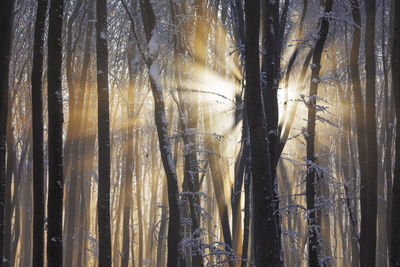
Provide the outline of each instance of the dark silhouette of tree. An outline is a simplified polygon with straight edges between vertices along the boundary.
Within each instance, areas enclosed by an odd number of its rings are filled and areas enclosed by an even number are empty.
[[[374,266],[376,255],[376,232],[377,210],[377,170],[378,160],[377,156],[376,113],[375,107],[376,89],[376,70],[375,47],[375,10],[376,0],[367,0],[366,3],[365,51],[366,91],[365,128],[366,132],[367,159],[366,174],[365,180],[361,180],[361,222],[360,245],[360,262],[361,266]]]
[[[329,21],[327,15],[332,11],[333,0],[327,0],[325,3],[324,15],[322,16],[313,54],[311,81],[309,99],[307,103],[308,110],[307,131],[306,139],[307,143],[307,165],[306,188],[306,197],[308,216],[308,248],[309,266],[322,266],[324,261],[320,259],[318,254],[321,248],[321,235],[319,221],[317,217],[316,194],[317,189],[316,186],[321,176],[317,166],[318,162],[317,161],[315,145],[316,141],[316,122],[318,87],[320,80],[321,58],[324,46],[329,30]]]
[[[396,123],[396,132],[395,149],[396,153],[394,174],[393,179],[392,202],[392,211],[391,226],[392,226],[390,258],[390,266],[400,266],[400,232],[398,229],[398,224],[400,220],[400,123]],[[400,122],[400,1],[394,1],[394,15],[392,49],[392,85],[395,97],[396,117],[396,121]]]
[[[260,1],[245,1],[245,21],[246,27],[245,50],[245,77],[246,81],[245,102],[247,111],[250,136],[250,147],[251,163],[253,198],[253,230],[255,234],[253,238],[253,246],[256,266],[280,266],[280,255],[275,253],[277,248],[272,248],[276,244],[273,240],[277,240],[277,223],[273,214],[274,207],[273,200],[274,196],[272,184],[273,182],[271,170],[270,140],[268,136],[265,113],[263,103],[260,85],[259,51]]]
[[[4,246],[9,244],[4,244],[5,218],[4,219],[5,209],[5,201],[6,179],[6,145],[7,123],[7,119],[9,110],[8,106],[9,88],[9,70],[11,50],[12,24],[14,0],[3,2],[0,13],[0,33],[4,38],[0,45],[0,123],[0,266],[3,266],[3,262],[10,259],[3,259]]]
[[[146,66],[149,72],[149,76],[150,86],[152,90],[154,101],[154,112],[162,164],[166,175],[168,192],[169,214],[168,235],[168,239],[167,243],[168,247],[167,266],[172,267],[177,266],[180,259],[179,252],[179,244],[181,240],[180,227],[181,229],[181,214],[179,206],[179,193],[176,167],[173,160],[170,142],[167,128],[168,124],[166,118],[163,91],[159,74],[159,69],[157,59],[156,61],[157,52],[155,40],[157,34],[155,26],[155,15],[151,4],[149,0],[141,0],[140,3],[142,15],[145,36],[147,45],[153,50],[147,57],[143,54],[141,48],[141,57],[145,60]],[[140,45],[137,33],[132,26],[135,41]],[[131,24],[134,24],[134,18],[130,15]],[[125,8],[128,12],[126,5]]]
[[[32,82],[32,118],[33,152],[33,181],[34,203],[33,236],[33,266],[43,266],[44,262],[44,222],[45,210],[44,165],[43,130],[43,109],[42,86],[44,47],[45,23],[47,11],[48,0],[40,0],[37,7],[35,27],[34,53],[33,58],[31,84]]]
[[[111,266],[111,242],[110,219],[110,141],[109,118],[108,64],[107,29],[107,4],[106,0],[98,0],[96,6],[97,17],[96,28],[96,48],[97,70],[98,115],[98,177],[98,201],[97,205],[98,215],[99,249],[99,266]]]
[[[49,17],[48,52],[48,140],[49,175],[48,196],[48,220],[47,243],[47,257],[49,266],[61,266],[63,257],[62,252],[62,221],[63,199],[63,140],[62,136],[63,116],[62,81],[61,75],[62,61],[62,36],[64,0],[51,0],[50,4]]]
[[[279,1],[262,1],[261,13],[262,15],[262,49],[261,78],[260,83],[262,98],[262,108],[259,112],[265,112],[266,128],[268,143],[268,149],[270,164],[270,177],[266,177],[265,184],[265,205],[270,206],[266,215],[268,221],[271,225],[266,228],[268,232],[268,238],[273,240],[267,243],[265,250],[271,252],[271,260],[270,264],[273,266],[280,266],[283,264],[281,256],[281,226],[279,210],[278,182],[276,167],[280,156],[279,147],[280,143],[279,136],[278,119],[279,115],[278,104],[278,86],[280,78],[280,64],[281,46],[280,40],[282,32],[280,27],[279,8]]]

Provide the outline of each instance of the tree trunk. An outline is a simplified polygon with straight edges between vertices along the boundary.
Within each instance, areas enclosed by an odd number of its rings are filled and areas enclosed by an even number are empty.
[[[263,27],[262,38],[262,42],[263,52],[261,70],[261,80],[260,82],[262,99],[262,106],[265,113],[267,138],[268,138],[268,148],[270,160],[270,177],[266,177],[265,183],[266,187],[265,196],[266,205],[272,207],[267,215],[267,221],[272,222],[272,227],[269,228],[270,247],[265,249],[273,253],[271,265],[276,266],[283,266],[281,251],[281,221],[279,211],[278,178],[276,168],[280,157],[279,148],[280,143],[279,134],[278,85],[280,78],[280,42],[279,1],[268,1],[264,0],[261,8],[263,17],[262,22]]]
[[[308,235],[309,239],[308,248],[309,266],[323,266],[324,262],[320,259],[319,254],[321,247],[320,241],[321,237],[320,227],[318,221],[316,203],[315,205],[316,193],[316,185],[321,177],[317,168],[317,159],[315,155],[315,147],[317,100],[317,93],[320,80],[321,57],[324,46],[329,30],[329,22],[327,16],[332,10],[333,0],[327,0],[325,3],[325,8],[323,17],[321,19],[319,31],[317,37],[313,54],[311,81],[309,97],[309,100],[307,104],[308,108],[307,133],[306,137],[307,145],[307,165],[306,188],[306,196],[308,219]]]
[[[146,59],[146,63],[149,73],[150,86],[152,90],[153,94],[155,108],[154,109],[155,121],[159,142],[159,146],[161,157],[167,180],[168,193],[169,211],[168,244],[168,252],[167,267],[173,267],[178,266],[179,258],[179,245],[181,238],[180,229],[181,225],[181,221],[179,205],[179,194],[177,174],[172,155],[170,141],[167,129],[168,125],[166,118],[163,91],[159,74],[159,70],[158,63],[155,59],[156,54],[152,54]],[[144,27],[145,31],[146,39],[148,45],[153,41],[152,45],[156,45],[152,39],[153,36],[157,34],[155,27],[155,17],[154,12],[149,0],[141,0]]]
[[[76,203],[80,196],[80,192],[78,184],[79,141],[80,121],[78,117],[83,109],[83,100],[81,97],[85,91],[81,87],[79,93],[78,97],[74,77],[75,76],[73,62],[74,55],[73,42],[73,25],[78,15],[84,0],[78,0],[75,5],[72,13],[68,20],[67,26],[66,55],[66,77],[68,88],[69,100],[68,98],[69,112],[68,125],[65,149],[64,164],[65,186],[66,186],[64,226],[64,234],[66,238],[64,249],[64,266],[70,266],[74,263],[77,240],[73,238],[76,234],[76,226],[77,219],[76,214],[78,214],[79,209],[76,208]]]
[[[391,241],[390,266],[400,266],[400,232],[398,228],[398,224],[400,220],[400,122],[400,51],[400,1],[394,1],[394,26],[392,46],[392,85],[395,97],[396,113],[396,140],[395,149],[396,153],[395,164],[395,168],[393,180],[392,201],[392,213],[391,224],[392,228]]]
[[[4,39],[0,45],[0,68],[0,141],[0,266],[3,266],[4,236],[4,226],[5,198],[6,176],[6,141],[7,125],[8,105],[9,83],[9,69],[11,53],[11,47],[12,25],[14,1],[10,0],[3,3],[0,13],[0,33]]]
[[[49,15],[48,53],[48,148],[49,170],[48,215],[47,250],[48,266],[62,266],[62,224],[63,192],[63,163],[62,146],[63,142],[62,137],[63,115],[62,84],[61,74],[62,62],[62,31],[64,0],[51,0]]]
[[[32,77],[31,81],[32,85],[32,112],[33,156],[33,180],[34,202],[33,237],[33,266],[43,266],[44,262],[44,225],[45,207],[44,174],[43,121],[43,110],[42,87],[43,60],[44,54],[44,45],[45,23],[47,10],[48,0],[40,0],[38,3],[35,26],[35,34],[34,49],[32,73]]]
[[[97,218],[99,249],[99,266],[111,266],[111,240],[110,217],[110,145],[109,118],[110,116],[108,82],[108,58],[107,35],[107,5],[106,1],[97,1],[96,10],[97,10],[96,17],[96,48],[97,70],[97,91],[98,129],[98,185],[97,208]]]
[[[98,185],[98,201],[97,205],[98,213],[99,253],[99,266],[111,266],[111,243],[110,220],[110,142],[109,119],[108,63],[107,32],[107,5],[106,0],[98,0],[96,3],[97,16],[96,29],[96,47],[97,69],[98,114],[98,174],[99,178]]]
[[[245,1],[246,30],[245,53],[245,66],[246,84],[245,103],[248,114],[248,118],[250,137],[250,148],[252,177],[253,197],[253,229],[255,234],[253,240],[253,247],[255,251],[255,266],[280,266],[282,263],[280,259],[279,248],[276,242],[279,238],[276,217],[274,213],[275,204],[273,202],[274,197],[273,188],[274,179],[271,172],[272,168],[271,164],[270,141],[268,134],[260,84],[259,53],[260,1]]]
[[[128,57],[129,63],[128,67],[129,75],[128,100],[127,111],[128,122],[127,129],[127,151],[125,185],[125,199],[123,221],[123,240],[122,242],[123,246],[121,255],[122,259],[121,266],[128,266],[129,260],[129,248],[131,242],[133,247],[133,240],[130,242],[130,216],[133,203],[132,202],[132,184],[135,160],[134,153],[133,141],[134,135],[134,122],[135,100],[136,100],[135,93],[135,81],[134,81],[137,69],[137,65],[134,65],[134,60],[137,55],[134,56],[135,46],[130,43],[128,45]],[[133,43],[132,37],[130,32],[129,41]],[[134,1],[132,1],[132,5],[134,4]],[[136,7],[132,6],[132,9]],[[132,24],[131,27],[135,27]]]
[[[361,196],[361,211],[360,262],[361,266],[374,266],[376,255],[376,232],[377,210],[377,166],[378,162],[377,155],[376,117],[375,106],[375,87],[376,73],[375,50],[375,0],[366,0],[366,9],[365,56],[366,61],[365,65],[366,77],[366,106],[365,121],[366,133],[367,155],[366,179],[361,181],[361,193],[364,197]]]

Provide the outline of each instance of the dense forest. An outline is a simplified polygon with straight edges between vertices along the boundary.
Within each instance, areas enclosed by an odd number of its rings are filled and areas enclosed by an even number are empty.
[[[400,266],[400,0],[2,0],[0,6],[0,184],[0,266],[152,266],[156,267],[223,266],[231,267],[326,266]]]

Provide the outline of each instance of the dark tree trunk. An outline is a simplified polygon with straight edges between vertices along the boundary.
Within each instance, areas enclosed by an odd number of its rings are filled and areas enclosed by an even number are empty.
[[[62,32],[64,0],[51,0],[49,15],[48,53],[48,147],[49,169],[48,207],[47,255],[49,266],[61,266],[63,257],[62,252],[62,220],[63,198],[63,163],[62,146],[63,142],[62,137],[63,115],[62,82],[61,74],[62,62]]]
[[[400,220],[400,122],[400,51],[400,1],[394,1],[394,26],[392,46],[392,85],[395,96],[396,114],[396,140],[395,149],[396,153],[395,164],[395,168],[393,180],[392,201],[392,213],[391,224],[392,228],[391,241],[390,266],[400,266],[400,232],[398,228],[398,224]]]
[[[367,157],[365,124],[364,105],[359,72],[359,54],[361,34],[361,26],[360,5],[359,0],[351,0],[352,17],[354,25],[353,30],[353,37],[350,55],[350,65],[351,75],[354,97],[354,104],[356,121],[357,135],[357,141],[359,161],[360,169],[361,187],[365,186],[366,180]],[[365,204],[365,190],[362,189],[360,195],[360,202]],[[361,208],[362,218],[365,213],[365,205],[361,203]],[[365,219],[361,219],[361,232],[363,232],[363,220],[365,223]],[[362,242],[362,237],[360,241],[360,246]]]
[[[0,266],[3,266],[4,236],[4,224],[5,198],[6,176],[6,141],[7,125],[8,105],[9,83],[9,68],[11,52],[12,21],[14,0],[3,2],[0,13],[0,35],[4,38],[0,45],[0,122]]]
[[[98,0],[96,3],[97,16],[96,29],[96,47],[97,69],[98,114],[98,174],[99,178],[98,185],[98,201],[97,205],[98,213],[99,251],[99,266],[111,266],[111,242],[110,219],[110,142],[109,119],[109,102],[108,79],[108,59],[107,36],[107,5],[106,0]]]
[[[179,193],[177,181],[177,175],[174,162],[173,164],[170,142],[167,130],[167,123],[164,108],[164,100],[162,90],[162,88],[158,87],[158,81],[154,80],[158,77],[150,77],[150,83],[152,88],[155,105],[155,121],[157,129],[161,156],[167,179],[168,192],[169,212],[168,243],[168,253],[167,266],[170,267],[178,266],[179,256],[179,250],[178,248],[181,237],[180,231],[181,223],[179,204]],[[158,64],[157,62],[153,62],[149,67],[157,68],[157,72],[159,67],[154,67],[154,64]]]
[[[270,155],[270,175],[265,182],[266,188],[265,197],[266,205],[272,207],[267,215],[267,221],[272,223],[272,227],[269,228],[270,248],[266,248],[267,251],[271,251],[273,254],[271,265],[275,266],[279,266],[283,265],[281,250],[281,226],[279,210],[278,181],[276,167],[280,156],[279,149],[280,140],[279,139],[279,131],[278,126],[279,122],[278,99],[278,85],[280,78],[280,33],[279,10],[279,1],[265,1],[262,1],[262,23],[263,27],[262,40],[263,53],[261,71],[261,92],[263,100],[263,109],[265,113],[267,137],[269,144],[268,150]]]
[[[254,1],[245,1],[246,33],[245,48],[245,70],[246,84],[245,103],[247,111],[250,137],[250,148],[252,177],[253,199],[253,229],[255,234],[253,240],[253,247],[255,251],[255,266],[279,266],[282,264],[279,252],[280,250],[276,241],[280,238],[275,214],[273,212],[275,207],[274,202],[273,184],[274,182],[271,165],[270,140],[267,130],[266,120],[261,91],[260,84],[259,53],[260,0]]]
[[[168,191],[169,213],[168,238],[168,250],[167,267],[173,267],[178,266],[179,258],[179,245],[181,238],[180,227],[181,229],[181,218],[179,204],[179,194],[177,174],[175,165],[173,160],[169,136],[167,130],[168,124],[166,119],[165,110],[163,91],[159,74],[158,62],[156,60],[155,55],[151,55],[146,58],[146,64],[149,71],[149,78],[150,84],[153,94],[155,109],[154,107],[155,122],[158,136],[161,158],[166,175]],[[146,37],[147,44],[149,44],[153,34],[156,34],[155,29],[155,17],[153,9],[149,0],[142,0],[141,4],[144,28]]]
[[[44,266],[44,223],[45,209],[44,174],[43,121],[42,81],[43,67],[45,24],[47,10],[48,0],[40,0],[38,3],[35,26],[35,31],[34,50],[31,81],[32,85],[32,107],[33,151],[33,183],[34,201],[33,236],[33,266]]]
[[[16,160],[16,146],[14,141],[13,130],[11,126],[12,122],[12,111],[13,105],[15,98],[15,89],[12,97],[10,91],[8,95],[9,111],[7,115],[7,127],[6,142],[7,156],[6,177],[5,200],[5,209],[4,213],[5,219],[4,225],[5,229],[4,244],[4,253],[3,257],[5,260],[4,266],[10,266],[11,252],[11,248],[12,220],[12,207],[11,203],[12,185],[12,181],[13,173],[15,178],[16,166],[15,162]]]
[[[361,266],[374,266],[376,254],[376,232],[377,210],[377,164],[378,166],[377,151],[376,120],[375,103],[376,64],[375,55],[375,10],[376,0],[367,0],[366,3],[365,51],[366,91],[366,98],[365,121],[366,133],[367,155],[367,163],[365,180],[361,182],[361,191],[364,195],[361,199],[361,209],[360,262]]]
[[[386,84],[387,88],[387,92],[385,92],[385,97],[390,93],[391,98],[389,102],[385,101],[387,103],[385,111],[387,115],[388,120],[386,126],[386,145],[385,158],[386,186],[386,202],[387,200],[386,209],[386,230],[387,234],[388,256],[389,262],[390,264],[391,244],[391,236],[392,226],[391,222],[392,216],[392,197],[393,175],[393,156],[392,154],[395,150],[392,149],[393,143],[393,135],[395,134],[395,130],[394,123],[396,114],[396,109],[395,105],[397,105],[396,95],[394,94],[394,90],[393,86],[389,86],[389,82],[388,77],[385,76]],[[393,32],[394,20],[394,3],[392,0],[390,3],[390,17],[388,38],[387,59],[392,58],[392,45],[394,30]],[[388,73],[385,74],[388,76]]]
[[[324,46],[329,30],[329,22],[327,16],[332,10],[333,0],[327,0],[325,3],[325,13],[321,19],[319,31],[317,37],[313,54],[311,81],[309,99],[307,104],[308,108],[307,137],[306,135],[307,147],[307,166],[306,189],[306,197],[308,217],[308,235],[309,239],[308,248],[309,266],[323,266],[323,263],[319,257],[319,253],[321,248],[320,243],[321,235],[319,223],[318,215],[315,203],[316,195],[316,185],[318,182],[319,176],[319,172],[316,168],[317,160],[315,156],[316,117],[317,107],[317,94],[320,77],[321,61],[321,57]]]

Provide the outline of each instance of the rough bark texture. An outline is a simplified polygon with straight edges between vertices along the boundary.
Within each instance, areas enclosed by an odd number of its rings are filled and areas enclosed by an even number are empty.
[[[97,68],[97,81],[98,103],[98,174],[99,178],[98,185],[98,204],[97,202],[98,216],[99,246],[99,266],[111,266],[111,242],[110,219],[110,142],[109,119],[109,102],[108,79],[108,59],[107,36],[107,7],[106,0],[98,0],[96,7],[97,12],[96,33],[96,46]]]
[[[262,35],[262,43],[263,51],[261,71],[261,92],[263,100],[263,109],[265,113],[267,137],[269,142],[270,166],[270,176],[266,181],[266,194],[265,198],[266,205],[272,207],[267,215],[267,221],[272,222],[272,226],[269,230],[269,235],[271,246],[274,255],[271,264],[275,266],[283,265],[281,251],[281,226],[279,210],[278,181],[276,167],[280,156],[279,149],[280,142],[278,125],[279,121],[278,100],[278,85],[280,78],[280,37],[279,6],[279,1],[262,1],[262,24],[263,28]]]
[[[97,205],[98,213],[99,249],[99,266],[111,266],[111,242],[110,219],[110,143],[109,120],[109,103],[108,80],[108,61],[107,38],[107,6],[105,0],[98,0],[96,8],[97,12],[96,35],[97,78],[98,106],[98,170],[99,174],[98,191],[98,201]]]
[[[315,129],[316,125],[317,99],[317,94],[320,77],[321,61],[321,57],[324,46],[329,30],[329,22],[326,14],[327,14],[332,10],[333,0],[327,0],[325,3],[325,13],[321,19],[319,31],[317,37],[313,54],[311,81],[308,105],[308,111],[307,134],[306,138],[307,144],[307,166],[306,189],[306,197],[308,216],[308,234],[309,238],[308,247],[309,266],[323,266],[324,262],[319,257],[321,237],[320,227],[317,216],[318,215],[315,201],[316,195],[316,186],[318,178],[322,178],[316,166],[317,162],[315,147],[316,147],[315,138],[316,133]]]
[[[43,63],[45,24],[47,10],[48,0],[40,0],[38,3],[36,16],[35,29],[33,62],[31,82],[32,84],[32,112],[33,156],[33,176],[34,208],[33,231],[33,266],[43,266],[44,260],[44,227],[45,205],[44,178],[44,163],[43,132],[43,109],[42,86]]]
[[[47,252],[48,262],[49,266],[62,266],[62,221],[63,197],[63,166],[62,143],[63,110],[62,87],[61,73],[62,63],[62,31],[64,0],[51,0],[49,15],[48,53],[48,144],[49,172],[48,212]]]

